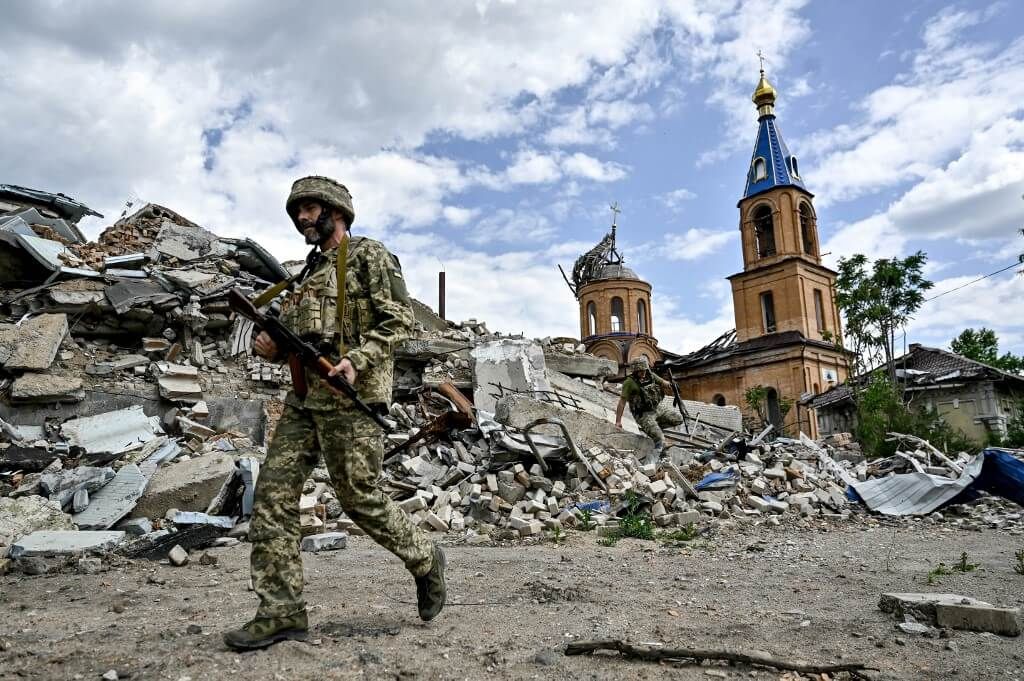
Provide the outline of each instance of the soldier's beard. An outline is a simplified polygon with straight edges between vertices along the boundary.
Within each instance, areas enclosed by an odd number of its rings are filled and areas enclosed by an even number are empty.
[[[312,245],[320,245],[330,239],[334,232],[334,225],[329,211],[325,207],[315,222],[300,221],[298,225],[298,230],[302,233],[307,244]]]

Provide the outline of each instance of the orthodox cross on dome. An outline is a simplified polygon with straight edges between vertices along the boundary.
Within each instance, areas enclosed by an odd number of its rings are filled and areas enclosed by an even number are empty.
[[[571,281],[559,264],[563,276],[573,293],[577,294],[578,289],[588,282],[601,278],[605,265],[623,265],[624,259],[617,249],[615,244],[617,225],[617,217],[622,211],[618,203],[614,202],[609,207],[613,214],[613,218],[610,232],[604,236],[600,242],[589,251],[578,258],[574,264]]]
[[[765,58],[763,52],[759,49],[757,53],[760,63],[760,71],[763,75],[764,71]]]

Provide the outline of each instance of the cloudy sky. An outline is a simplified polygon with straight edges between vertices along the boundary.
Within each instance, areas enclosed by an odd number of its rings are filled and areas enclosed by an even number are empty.
[[[1024,226],[1024,3],[760,0],[587,2],[488,2],[261,3],[181,0],[170,2],[39,2],[6,2],[0,27],[0,181],[67,193],[107,215],[83,224],[94,237],[133,200],[163,203],[223,236],[255,236],[283,260],[305,252],[282,209],[291,180],[305,174],[328,174],[348,184],[356,200],[356,232],[382,239],[400,255],[414,295],[435,305],[437,270],[447,270],[449,317],[487,319],[490,328],[539,336],[579,334],[575,300],[557,272],[607,232],[611,201],[621,205],[620,244],[629,264],[654,285],[653,329],[663,348],[691,351],[734,326],[727,276],[741,269],[737,207],[756,134],[756,111],[748,99],[757,79],[757,50],[766,53],[768,75],[779,91],[779,124],[815,198],[826,261],[861,251],[877,258],[926,250],[937,294],[1014,263],[1024,244],[1016,230]],[[966,325],[995,327],[1005,348],[1024,353],[1024,282],[1012,270],[927,303],[908,331],[908,340],[943,346]]]

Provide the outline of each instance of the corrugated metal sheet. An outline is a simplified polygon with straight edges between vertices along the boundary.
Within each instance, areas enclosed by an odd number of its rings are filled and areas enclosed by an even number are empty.
[[[985,458],[983,454],[977,456],[965,466],[963,474],[956,480],[923,473],[912,473],[893,475],[863,482],[855,482],[851,485],[863,501],[873,511],[891,516],[923,515],[933,512],[965,491],[981,473]]]

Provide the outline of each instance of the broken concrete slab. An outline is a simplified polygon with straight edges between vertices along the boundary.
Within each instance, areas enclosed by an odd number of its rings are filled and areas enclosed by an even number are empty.
[[[19,325],[6,324],[0,325],[0,364],[10,370],[32,370],[39,371],[48,369],[54,360],[62,342],[68,333],[68,323],[66,314],[42,314],[24,321]]]
[[[40,530],[23,537],[11,546],[10,556],[15,559],[30,557],[53,556],[87,553],[102,553],[116,548],[125,538],[125,533],[120,531],[60,531]]]
[[[176,258],[183,261],[192,261],[200,258],[225,256],[230,253],[230,248],[212,233],[199,227],[189,227],[176,224],[168,219],[164,219],[154,242],[154,249],[160,254]]]
[[[557,405],[540,401],[523,395],[508,395],[496,403],[495,420],[507,426],[522,428],[540,418],[557,418],[562,420],[579,447],[584,448],[593,444],[620,450],[632,451],[637,458],[643,459],[653,452],[654,443],[651,439],[643,435],[632,434],[619,429],[612,423],[596,417],[584,411],[563,408]],[[556,426],[539,426],[535,431],[542,434],[560,436],[561,432]]]
[[[474,363],[474,404],[477,410],[493,413],[498,398],[507,393],[525,393],[532,394],[538,391],[550,391],[551,387],[546,377],[544,354],[540,344],[522,339],[502,339],[483,342],[474,347],[471,352]]]
[[[300,547],[301,551],[317,553],[323,551],[329,551],[338,550],[346,548],[348,534],[344,532],[330,532],[306,536],[302,538]]]
[[[566,375],[579,377],[594,378],[613,376],[618,373],[618,364],[612,360],[584,354],[572,355],[551,351],[544,351],[544,357],[547,369],[559,372]]]
[[[1008,636],[1018,636],[1021,632],[1019,621],[1019,608],[1000,608],[986,602],[956,594],[926,593],[882,593],[879,603],[879,609],[902,619],[909,615],[918,620],[926,621],[937,626],[974,631],[988,632]]]
[[[211,453],[190,460],[172,464],[159,468],[153,475],[148,488],[136,506],[134,515],[155,518],[163,517],[169,509],[175,508],[181,511],[197,511],[204,512],[210,502],[218,493],[226,478],[235,474],[235,466],[233,457],[227,454]]]
[[[103,376],[112,374],[122,370],[132,369],[137,366],[144,366],[149,364],[150,360],[146,356],[135,354],[129,354],[116,359],[89,365],[86,368],[86,373],[90,375]]]
[[[210,525],[229,530],[233,528],[235,523],[234,518],[227,516],[211,515],[203,512],[187,511],[179,511],[172,517],[172,522],[177,525]]]
[[[116,476],[113,468],[105,467],[79,466],[73,469],[67,469],[42,474],[39,482],[42,492],[65,508],[70,505],[76,493],[81,489],[91,493],[100,489]]]
[[[84,401],[85,395],[81,378],[73,376],[64,376],[45,373],[25,373],[14,380],[11,387],[10,400],[11,404],[48,404],[56,402],[63,402],[70,403]]]
[[[161,362],[156,365],[159,372],[158,383],[161,396],[169,400],[194,403],[202,400],[202,387],[198,379],[198,368],[193,366]]]
[[[110,452],[120,452],[158,437],[151,419],[144,414],[141,404],[127,408],[87,417],[81,417],[68,420],[61,425],[61,433],[68,440],[69,444],[83,447],[87,453]]]
[[[58,503],[38,495],[31,495],[18,498],[0,497],[0,545],[7,545],[24,536],[40,530],[74,530],[75,528],[70,515],[64,513]]]
[[[135,464],[127,464],[121,468],[110,482],[92,496],[88,506],[84,511],[73,516],[73,520],[78,527],[84,530],[93,530],[108,529],[130,513],[143,494],[149,481]]]

